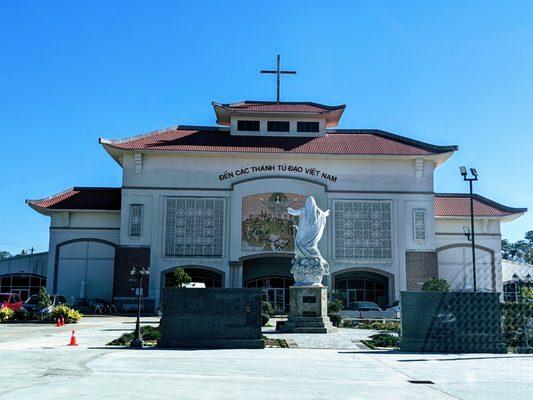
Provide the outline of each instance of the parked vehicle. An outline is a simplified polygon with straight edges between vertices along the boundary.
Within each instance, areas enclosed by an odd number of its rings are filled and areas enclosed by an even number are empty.
[[[35,317],[39,317],[50,312],[54,307],[62,304],[66,304],[66,300],[64,296],[56,294],[50,296],[51,304],[49,307],[43,308],[39,308],[37,304],[38,299],[38,295],[33,295],[29,297],[26,301],[23,306],[26,311],[29,312],[30,316]]]
[[[382,311],[378,305],[376,303],[367,301],[360,301],[354,303],[354,310],[359,311]]]
[[[21,299],[19,294],[13,293],[0,293],[0,308],[6,307],[11,309],[14,311],[18,311],[23,305],[23,303]]]
[[[392,302],[387,309],[387,311],[393,312],[395,314],[396,318],[400,318],[401,307],[400,304],[400,300],[396,300]]]

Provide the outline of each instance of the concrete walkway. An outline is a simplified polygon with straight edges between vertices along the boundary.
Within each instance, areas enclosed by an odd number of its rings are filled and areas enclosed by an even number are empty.
[[[357,348],[344,350],[324,349],[204,350],[132,350],[103,347],[108,341],[133,328],[134,318],[85,318],[77,328],[79,347],[66,347],[71,329],[36,325],[30,326],[0,325],[0,356],[3,377],[0,381],[0,399],[173,399],[303,399],[487,399],[524,400],[532,397],[533,377],[533,355],[502,355],[480,354],[448,355],[404,354],[396,352],[365,351]],[[424,383],[412,383],[408,381],[432,381]]]
[[[368,348],[361,343],[361,340],[367,339],[378,331],[350,328],[339,328],[338,333],[332,334],[300,334],[278,333],[271,328],[263,331],[263,334],[270,338],[274,338],[285,339],[289,345],[289,347],[293,347],[301,349],[337,349],[352,350],[361,349],[368,350]]]

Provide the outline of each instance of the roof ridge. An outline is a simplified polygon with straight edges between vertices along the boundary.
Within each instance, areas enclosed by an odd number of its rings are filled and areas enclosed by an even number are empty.
[[[183,130],[191,130],[195,129],[199,130],[216,131],[229,131],[228,127],[211,126],[193,125],[174,125],[174,126],[152,131],[142,134],[140,134],[122,139],[108,139],[101,137],[98,139],[100,144],[106,144],[113,145],[126,143],[148,137],[158,134],[163,134],[165,133],[182,129]]]
[[[352,129],[348,128],[344,129],[336,129],[327,129],[326,132],[333,134],[348,134],[353,133],[358,134],[365,133],[369,134],[373,134],[393,140],[397,141],[418,147],[422,147],[428,149],[439,151],[459,151],[459,145],[436,145],[426,142],[400,135],[379,129],[356,129],[358,128]]]
[[[320,103],[308,101],[283,101],[275,102],[277,101],[254,100],[242,100],[237,102],[227,103],[221,103],[212,101],[212,105],[214,105],[225,108],[229,107],[233,107],[245,105],[251,105],[255,104],[260,105],[274,105],[278,104],[285,105],[305,105],[312,106],[329,110],[345,109],[347,105],[343,104],[333,106],[327,105]]]
[[[513,213],[527,212],[528,208],[519,208],[506,206],[479,194],[475,193],[473,195],[474,199],[496,208],[501,211]],[[470,196],[469,193],[435,193],[434,196],[437,197],[460,198],[467,198]]]
[[[70,188],[44,198],[38,199],[26,199],[24,203],[32,205],[35,203],[41,202],[54,199],[55,198],[76,190],[75,187],[70,187]]]

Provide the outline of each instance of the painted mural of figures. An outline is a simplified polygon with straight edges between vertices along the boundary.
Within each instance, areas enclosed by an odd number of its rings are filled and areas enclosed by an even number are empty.
[[[329,274],[329,268],[328,264],[322,257],[318,249],[318,244],[323,234],[326,223],[326,219],[329,215],[329,210],[323,211],[319,209],[314,198],[310,196],[306,200],[304,207],[298,210],[288,207],[288,213],[294,216],[299,216],[299,221],[294,241],[295,245],[295,257],[291,271],[295,278],[295,285],[321,285],[322,276]]]

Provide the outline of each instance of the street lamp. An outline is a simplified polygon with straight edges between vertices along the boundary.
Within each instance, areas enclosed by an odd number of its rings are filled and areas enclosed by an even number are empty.
[[[150,267],[142,267],[137,270],[136,267],[132,267],[130,271],[130,275],[135,277],[139,281],[138,296],[138,306],[136,323],[135,332],[135,338],[130,342],[130,347],[135,348],[143,348],[143,341],[141,336],[140,325],[141,308],[142,294],[142,286],[143,280],[145,276],[149,276],[150,272]]]
[[[471,226],[467,236],[467,230],[463,231],[472,244],[472,256],[473,278],[473,289],[475,293],[477,291],[476,274],[475,248],[475,239],[474,216],[473,188],[473,181],[478,181],[478,174],[475,168],[470,168],[470,170],[472,177],[468,177],[467,168],[461,165],[460,169],[460,173],[465,181],[469,181],[470,205],[470,212]]]

